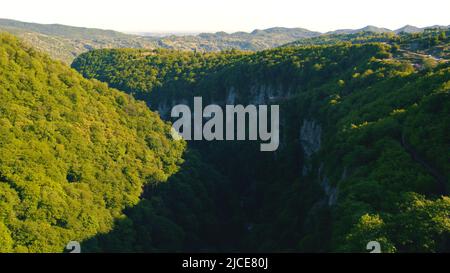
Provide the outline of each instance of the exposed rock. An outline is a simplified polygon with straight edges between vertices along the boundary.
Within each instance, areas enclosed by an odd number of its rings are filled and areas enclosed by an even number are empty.
[[[168,102],[166,102],[158,104],[157,109],[157,111],[162,119],[166,119],[168,118],[170,109],[167,103]]]
[[[226,102],[227,105],[234,105],[236,101],[236,91],[234,87],[231,87],[228,92]]]
[[[337,187],[333,187],[330,183],[329,178],[325,175],[322,176],[323,170],[323,163],[319,166],[318,172],[318,176],[319,182],[322,188],[323,189],[328,200],[327,199],[328,206],[332,206],[336,203],[338,194],[338,190]]]
[[[320,149],[321,143],[321,136],[322,130],[321,125],[314,120],[308,120],[304,119],[300,132],[300,137],[301,145],[303,149],[304,153],[306,159],[308,159],[315,153]]]
[[[321,144],[321,138],[322,130],[321,125],[314,120],[308,120],[304,119],[303,124],[300,130],[300,141],[303,151],[305,161],[303,165],[302,171],[302,175],[305,176],[311,171],[311,166],[309,160],[313,154],[317,152],[320,148]]]
[[[156,108],[158,110],[157,111],[162,119],[166,120],[170,119],[171,111],[174,106],[180,104],[189,105],[188,101],[185,99],[183,99],[178,101],[176,100],[169,101],[165,100],[165,101],[158,104]]]

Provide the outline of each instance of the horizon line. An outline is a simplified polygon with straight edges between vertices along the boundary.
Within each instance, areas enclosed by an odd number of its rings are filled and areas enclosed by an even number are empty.
[[[45,25],[49,26],[53,25],[57,25],[69,27],[92,29],[95,29],[107,31],[113,31],[120,32],[126,34],[146,34],[144,33],[164,35],[169,34],[175,34],[196,35],[204,33],[214,33],[212,34],[223,32],[227,34],[240,33],[238,32],[250,33],[257,30],[264,30],[276,28],[293,29],[304,29],[311,32],[316,32],[321,34],[325,34],[341,30],[357,30],[362,29],[368,27],[374,27],[378,28],[385,29],[395,32],[395,31],[407,26],[416,27],[422,29],[430,28],[435,27],[445,27],[449,28],[450,24],[448,25],[440,25],[438,24],[421,26],[407,23],[400,27],[391,29],[383,26],[379,26],[374,24],[370,24],[357,28],[341,28],[324,31],[319,31],[310,29],[310,28],[298,26],[297,27],[275,26],[263,28],[254,28],[250,30],[183,30],[125,30],[105,28],[99,27],[79,26],[67,24],[57,23],[42,23],[30,21],[23,21],[15,19],[7,18],[0,18],[0,20],[9,20],[23,23]]]

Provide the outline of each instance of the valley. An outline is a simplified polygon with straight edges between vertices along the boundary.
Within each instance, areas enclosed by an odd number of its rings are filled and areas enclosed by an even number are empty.
[[[369,27],[364,32],[343,30],[323,35],[302,29],[274,28],[239,34],[214,33],[196,36],[155,38],[136,36],[109,31],[3,21],[0,28],[16,34],[0,33],[0,151],[0,252],[63,252],[68,241],[79,241],[84,252],[365,252],[368,241],[379,241],[384,252],[448,252],[450,248],[450,200],[448,190],[450,181],[449,148],[450,101],[449,30],[440,28],[398,33]],[[279,106],[279,139],[277,149],[261,152],[260,143],[244,138],[239,141],[175,140],[171,131],[177,117],[171,117],[171,109],[179,103],[196,110],[195,97],[201,97],[204,105],[213,104],[224,110],[228,104]]]
[[[439,152],[448,148],[448,88],[449,74],[447,61],[420,66],[413,65],[419,60],[404,55],[405,50],[384,42],[362,43],[340,43],[315,46],[284,47],[250,54],[246,52],[203,53],[185,53],[170,51],[159,51],[142,59],[142,51],[112,50],[95,51],[83,54],[71,65],[85,76],[100,79],[145,101],[165,119],[171,120],[166,109],[183,102],[189,105],[193,97],[201,95],[207,102],[217,104],[280,104],[280,147],[274,154],[262,154],[253,143],[188,142],[190,149],[197,150],[202,158],[224,177],[241,210],[241,216],[229,233],[217,235],[235,238],[225,250],[240,251],[358,252],[365,250],[365,244],[373,238],[382,243],[384,252],[404,252],[425,251],[448,246],[446,231],[434,228],[430,221],[447,221],[449,197],[443,195],[441,178],[449,185],[448,156]],[[435,235],[424,245],[406,242],[402,239],[418,232]],[[438,179],[427,166],[433,166],[446,176]],[[436,213],[432,218],[423,218],[423,211]],[[136,78],[140,71],[156,71],[144,74],[142,79]],[[164,66],[156,65],[160,58],[165,60]],[[409,146],[405,151],[403,146],[406,140]],[[429,32],[422,35],[427,42]],[[419,160],[412,149],[421,155]],[[147,85],[136,85],[144,81]]]

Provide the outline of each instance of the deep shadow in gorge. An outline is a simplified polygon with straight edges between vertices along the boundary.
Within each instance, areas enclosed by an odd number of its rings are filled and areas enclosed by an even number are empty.
[[[186,251],[190,252],[225,251],[239,252],[252,251],[324,251],[328,244],[329,225],[323,225],[324,221],[329,221],[328,209],[322,197],[322,192],[317,183],[309,183],[301,178],[301,149],[298,143],[291,143],[290,149],[282,149],[276,153],[259,152],[259,142],[203,142],[190,142],[182,168],[166,182],[155,185],[147,185],[144,190],[141,201],[135,206],[124,211],[126,217],[116,220],[113,230],[106,234],[100,234],[82,243],[83,252],[169,252]]]
[[[141,197],[141,201],[135,206],[124,210],[126,217],[116,220],[112,231],[106,234],[100,234],[82,243],[83,252],[165,252],[188,251],[200,252],[205,251],[224,251],[236,249],[236,244],[243,235],[243,230],[241,210],[238,206],[237,196],[229,186],[230,182],[211,165],[202,160],[199,152],[189,148],[184,155],[185,161],[178,172],[171,177],[167,182],[146,186]]]
[[[331,215],[327,198],[315,170],[306,175],[302,171],[305,164],[304,148],[306,147],[299,136],[304,119],[304,111],[293,111],[299,107],[296,101],[280,101],[280,144],[278,150],[271,152],[260,152],[260,141],[188,141],[188,148],[185,154],[185,161],[180,170],[164,183],[146,186],[140,202],[135,206],[124,211],[126,218],[117,220],[112,231],[107,234],[99,235],[83,243],[83,250],[89,252],[152,252],[159,251],[166,252],[177,251],[200,252],[213,251],[254,252],[325,252],[330,250],[331,224]]]

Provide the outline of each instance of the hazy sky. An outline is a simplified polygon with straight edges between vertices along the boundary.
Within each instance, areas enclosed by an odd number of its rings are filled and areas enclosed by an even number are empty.
[[[168,32],[233,31],[250,31],[257,28],[265,28],[277,26],[288,27],[302,27],[317,31],[326,31],[344,28],[360,28],[370,24],[395,29],[407,24],[411,24],[422,27],[437,24],[450,25],[450,0],[428,0],[424,1],[410,0],[313,0],[309,1],[295,0],[116,0],[2,0],[0,7],[0,18],[7,18],[30,22],[45,23],[58,23],[77,26],[92,27],[128,31]]]

